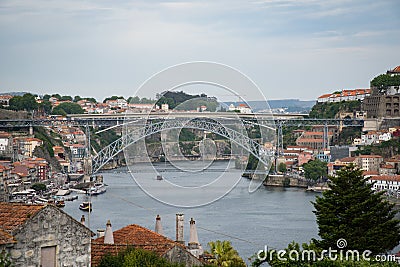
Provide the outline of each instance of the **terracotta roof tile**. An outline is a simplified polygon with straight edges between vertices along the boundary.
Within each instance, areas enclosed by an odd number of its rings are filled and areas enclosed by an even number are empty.
[[[16,241],[13,236],[6,232],[0,229],[0,245],[10,244],[12,243],[16,243]]]
[[[139,225],[133,224],[122,228],[113,232],[114,240],[114,244],[104,244],[104,237],[100,237],[92,241],[92,265],[95,266],[100,262],[101,257],[109,253],[115,255],[128,247],[128,246],[142,249],[152,251],[161,256],[171,249],[176,246],[180,246],[184,249],[186,249],[184,246],[164,236],[159,234]]]
[[[370,178],[370,180],[374,180],[387,181],[395,181],[400,182],[400,175],[382,175],[380,176],[375,176]]]
[[[11,232],[15,230],[20,226],[25,223],[25,221],[34,215],[46,206],[42,205],[30,205],[26,204],[12,203],[0,202],[0,228],[8,232]]]

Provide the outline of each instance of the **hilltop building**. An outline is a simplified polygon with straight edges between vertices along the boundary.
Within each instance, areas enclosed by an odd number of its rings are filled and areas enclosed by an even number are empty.
[[[372,90],[371,95],[365,98],[363,102],[362,107],[363,111],[366,111],[369,118],[378,118],[387,117],[391,118],[396,117],[400,117],[400,91],[399,86],[391,86],[383,92],[378,89],[379,88],[373,87]],[[387,75],[394,76],[400,75],[400,65],[391,70],[387,71]]]

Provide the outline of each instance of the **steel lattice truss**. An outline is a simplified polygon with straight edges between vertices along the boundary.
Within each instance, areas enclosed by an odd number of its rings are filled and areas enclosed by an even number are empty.
[[[125,118],[66,118],[62,119],[24,119],[8,120],[10,119],[0,120],[0,128],[24,127],[39,126],[55,126],[59,125],[78,126],[105,127],[126,124],[137,120],[139,119]],[[315,126],[319,125],[334,126],[347,126],[351,127],[354,126],[361,127],[364,125],[364,121],[359,119],[325,119],[303,118],[297,118],[279,119],[271,118],[267,119],[259,118],[254,118],[254,120],[247,118],[243,118],[243,122],[258,123],[262,125],[274,127],[275,125],[294,126],[300,127],[307,126]],[[139,120],[157,120],[157,116],[156,118],[140,119]],[[239,115],[238,118],[234,118],[233,120],[242,119]],[[230,121],[227,118],[222,120]],[[163,119],[162,115],[159,119]]]
[[[98,172],[108,161],[116,156],[124,149],[147,136],[166,130],[188,128],[208,131],[217,134],[226,138],[243,148],[256,157],[264,165],[269,166],[273,157],[273,151],[265,149],[263,146],[242,133],[213,121],[201,119],[188,120],[170,120],[149,124],[143,127],[127,129],[125,134],[120,138],[101,150],[97,155],[92,158],[92,167],[93,173]]]

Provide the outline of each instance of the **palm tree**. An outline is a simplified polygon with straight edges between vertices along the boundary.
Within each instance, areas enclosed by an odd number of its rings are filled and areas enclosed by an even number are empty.
[[[218,240],[214,242],[209,242],[208,245],[210,248],[210,252],[205,252],[214,256],[214,258],[210,260],[211,263],[217,266],[222,267],[241,267],[246,266],[245,262],[243,260],[239,255],[237,251],[233,248],[230,242],[225,240],[223,241]]]

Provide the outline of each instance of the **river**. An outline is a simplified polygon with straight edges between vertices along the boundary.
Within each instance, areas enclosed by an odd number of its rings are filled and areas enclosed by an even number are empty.
[[[233,190],[222,198],[210,204],[194,208],[179,208],[164,204],[148,196],[134,181],[127,169],[122,168],[103,173],[104,181],[108,186],[106,193],[92,197],[93,210],[86,222],[95,233],[97,229],[105,229],[106,220],[111,220],[113,230],[119,229],[129,224],[138,224],[148,228],[154,230],[156,214],[160,214],[164,231],[169,238],[175,239],[175,214],[181,212],[185,214],[185,241],[189,240],[189,221],[191,217],[195,218],[200,243],[207,249],[207,242],[218,240],[230,240],[241,256],[245,259],[251,256],[266,245],[270,248],[284,248],[293,240],[300,243],[307,242],[312,238],[318,238],[318,231],[312,203],[317,193],[304,192],[304,189],[290,188],[266,188],[262,186],[255,192],[250,194],[248,190],[249,180],[242,178]],[[78,221],[82,214],[89,215],[78,209],[79,204],[85,199],[85,195],[79,195],[79,199],[72,202],[67,202],[64,210]],[[192,173],[189,178],[193,180],[209,179],[211,172],[206,173]],[[178,180],[188,176],[175,172],[170,172],[170,176]],[[240,172],[231,168],[226,171],[233,176],[240,177]],[[216,172],[225,164],[221,162],[215,162]],[[167,171],[164,175],[169,176]]]

